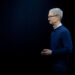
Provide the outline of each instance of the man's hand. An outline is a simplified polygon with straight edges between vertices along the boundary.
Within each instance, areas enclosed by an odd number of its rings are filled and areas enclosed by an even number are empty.
[[[44,50],[40,53],[43,55],[51,55],[52,54],[52,50],[48,49],[42,49]]]

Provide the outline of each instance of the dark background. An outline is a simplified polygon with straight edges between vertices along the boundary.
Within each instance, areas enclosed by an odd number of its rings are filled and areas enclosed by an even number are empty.
[[[71,33],[73,42],[73,46],[74,44],[74,26],[73,15],[74,9],[72,8],[74,8],[72,4],[73,2],[69,0],[67,3],[63,0],[64,1],[58,0],[4,0],[0,1],[0,55],[3,56],[16,56],[14,57],[19,56],[23,56],[26,63],[27,63],[28,67],[28,69],[27,68],[26,66],[27,71],[28,70],[30,71],[31,69],[31,73],[34,73],[34,70],[39,73],[40,71],[42,74],[41,70],[42,69],[44,68],[48,68],[45,66],[44,67],[40,64],[44,64],[43,65],[48,63],[49,58],[48,56],[48,60],[47,57],[42,57],[40,54],[41,50],[44,48],[49,48],[50,37],[50,33],[52,29],[48,22],[48,13],[49,9],[56,7],[58,7],[62,9],[64,13],[64,15],[62,21],[63,25],[67,27]],[[70,67],[71,67],[70,71],[72,71],[73,60],[71,59],[70,63]],[[74,56],[74,50],[73,48],[73,53],[71,58],[75,57]],[[40,66],[41,66],[41,68],[40,70]],[[39,72],[38,69],[37,68],[39,68]],[[39,66],[37,66],[38,64]],[[36,67],[33,67],[34,66]]]

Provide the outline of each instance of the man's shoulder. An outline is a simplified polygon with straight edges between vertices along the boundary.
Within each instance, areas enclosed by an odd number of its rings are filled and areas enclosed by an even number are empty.
[[[64,33],[69,32],[69,29],[66,27],[62,25],[60,29],[61,31],[62,32],[66,32]]]

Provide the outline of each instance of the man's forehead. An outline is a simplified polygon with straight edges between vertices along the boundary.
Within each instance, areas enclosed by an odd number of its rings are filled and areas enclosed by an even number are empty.
[[[54,13],[49,11],[48,15],[54,15]]]

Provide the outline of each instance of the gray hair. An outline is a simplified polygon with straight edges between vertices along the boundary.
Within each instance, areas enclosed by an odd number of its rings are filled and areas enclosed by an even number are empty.
[[[54,16],[55,15],[61,16],[60,17],[61,20],[63,16],[63,11],[59,8],[53,8],[49,10],[49,12],[53,12]]]

